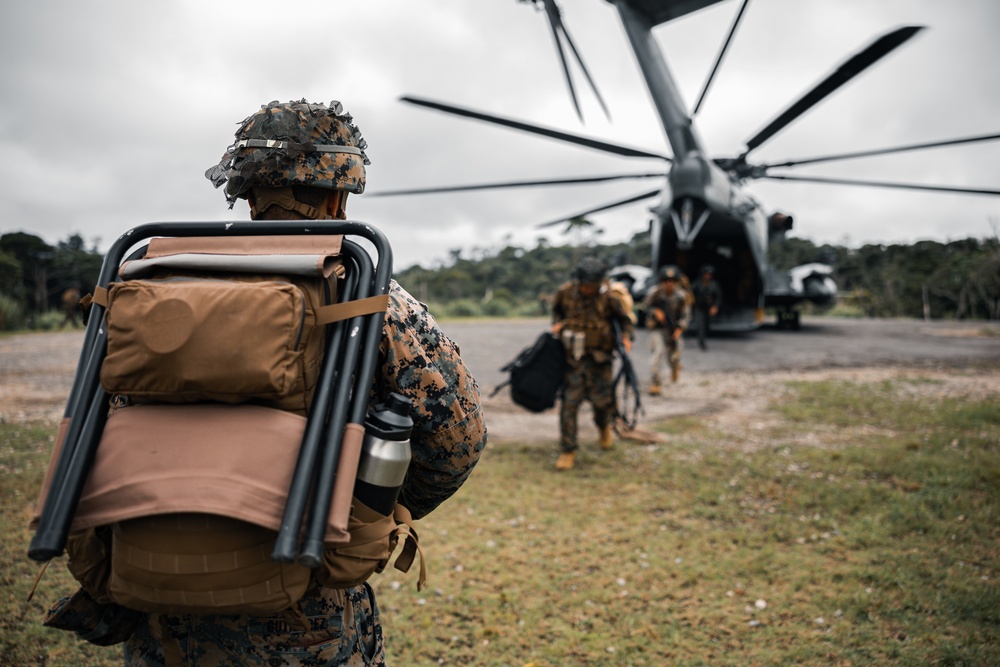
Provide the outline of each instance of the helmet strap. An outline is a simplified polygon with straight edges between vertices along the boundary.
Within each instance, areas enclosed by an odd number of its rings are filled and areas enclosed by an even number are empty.
[[[296,200],[291,187],[277,188],[255,189],[251,200],[251,217],[255,219],[263,212],[272,206],[277,206],[285,210],[296,212],[308,219],[319,219],[323,213],[315,207]]]
[[[348,193],[343,190],[333,190],[328,195],[325,204],[325,209],[326,217],[334,219],[338,219],[342,220],[346,219],[346,202]]]

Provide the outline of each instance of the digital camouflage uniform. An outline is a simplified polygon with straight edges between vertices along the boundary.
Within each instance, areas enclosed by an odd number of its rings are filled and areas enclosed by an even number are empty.
[[[620,323],[623,337],[631,338],[633,331],[631,315],[620,298],[614,294],[607,281],[602,281],[598,294],[590,296],[580,293],[578,281],[571,281],[561,286],[553,298],[553,323],[562,325],[560,334],[567,348],[567,369],[561,394],[560,417],[560,449],[564,452],[574,452],[578,447],[578,410],[583,401],[589,401],[593,407],[595,424],[599,430],[610,425],[616,412],[612,370],[614,343],[611,319],[615,317]],[[567,332],[584,332],[586,342],[581,356],[576,357],[568,340]]]
[[[680,367],[680,355],[683,345],[682,337],[674,340],[672,336],[676,328],[683,330],[688,327],[690,319],[689,294],[677,285],[669,296],[660,284],[649,292],[643,301],[642,308],[647,314],[647,326],[654,329],[650,335],[651,365],[651,385],[658,386],[662,383],[661,368],[668,362],[675,376]],[[660,309],[666,316],[666,322],[662,324],[652,316],[654,309]]]
[[[125,664],[129,667],[156,667],[176,664],[203,667],[261,667],[330,665],[381,665],[385,662],[382,632],[373,592],[368,584],[342,590],[314,586],[293,610],[258,619],[245,616],[180,616],[158,615],[142,626],[125,645]],[[385,401],[393,391],[413,399],[412,461],[399,498],[416,519],[424,516],[457,491],[476,464],[486,442],[486,431],[482,416],[478,386],[460,358],[459,347],[442,332],[425,308],[393,281],[380,352],[380,364],[373,390],[373,401]],[[294,621],[308,619],[308,632]]]

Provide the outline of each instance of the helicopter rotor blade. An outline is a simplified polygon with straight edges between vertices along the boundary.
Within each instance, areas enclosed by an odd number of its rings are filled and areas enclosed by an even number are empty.
[[[847,60],[832,73],[800,98],[759,132],[746,142],[747,148],[742,155],[743,159],[749,153],[800,116],[806,111],[916,34],[923,26],[905,26],[885,34],[867,47]]]
[[[903,152],[946,146],[995,140],[1000,139],[1000,134],[992,134],[926,143],[871,150],[801,159],[772,164],[758,165],[764,169],[771,168],[786,167],[823,162],[833,161]]]
[[[622,206],[656,196],[662,192],[661,188],[646,192],[581,212],[576,213],[572,215],[564,216],[558,219],[549,221],[535,226],[537,228],[544,228],[554,226],[572,219]]]
[[[884,182],[820,177],[805,177],[782,175],[772,175],[768,174],[761,177],[769,179],[818,183],[827,184],[878,187],[927,191],[1000,196],[1000,189],[983,189],[947,186],[939,186],[903,183]]]
[[[400,100],[408,103],[448,113],[492,123],[522,131],[537,134],[551,138],[627,157],[634,157],[653,158],[672,162],[671,157],[638,149],[614,144],[539,126],[446,104],[409,96],[402,96]]]
[[[546,11],[554,27],[557,23],[565,39],[592,91],[607,119],[611,119],[610,113],[593,79],[561,18],[561,13],[554,0],[544,0]],[[569,79],[569,72],[566,68],[566,62],[563,58],[563,65],[566,72],[567,80]],[[563,56],[561,46],[560,48],[560,57]],[[574,94],[574,104],[576,102]],[[577,109],[579,115],[579,107]]]
[[[562,24],[560,13],[553,0],[543,0],[544,9],[547,17],[568,88],[573,106],[580,121],[583,122],[583,118],[578,99],[564,51],[560,31],[561,28],[565,35],[565,30]]]
[[[655,173],[641,173],[555,179],[522,181],[513,181],[493,183],[397,190],[374,192],[367,192],[366,195],[370,197],[428,194],[510,188],[604,182],[618,180],[650,178],[666,178],[666,174],[659,172]]]
[[[701,92],[691,114],[692,116],[697,115],[704,100],[710,86],[724,57],[730,43],[735,33],[739,23],[750,0],[744,0],[735,18],[733,23],[708,77],[704,84]]]

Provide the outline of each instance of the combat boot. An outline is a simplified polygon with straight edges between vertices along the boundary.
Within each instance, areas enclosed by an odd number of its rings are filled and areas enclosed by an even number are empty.
[[[558,470],[569,470],[574,467],[575,459],[575,452],[562,452],[555,465]]]
[[[678,381],[681,368],[680,364],[676,364],[678,365],[672,367],[671,372],[671,380],[674,384]]]
[[[613,445],[613,437],[612,428],[609,424],[600,429],[600,434],[598,442],[599,446],[602,450],[610,450]]]
[[[651,384],[649,390],[649,394],[652,396],[659,396],[661,393],[661,386],[658,384]]]

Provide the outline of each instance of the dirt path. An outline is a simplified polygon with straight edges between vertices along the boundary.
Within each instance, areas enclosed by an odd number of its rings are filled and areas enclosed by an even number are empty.
[[[708,415],[712,426],[752,445],[754,432],[763,429],[771,418],[764,408],[782,393],[786,381],[834,378],[871,382],[918,374],[933,381],[919,385],[929,398],[945,395],[1000,399],[1000,325],[942,323],[923,324],[906,321],[853,321],[807,320],[803,332],[793,333],[764,329],[749,335],[711,339],[707,354],[688,342],[681,380],[659,397],[643,396],[645,413],[640,426],[679,415]],[[535,415],[513,405],[506,390],[491,398],[491,390],[505,377],[498,370],[545,328],[544,319],[494,322],[445,322],[442,327],[458,342],[481,387],[492,442],[512,440],[542,444],[555,442],[558,436],[558,417],[555,409]],[[19,335],[0,339],[0,421],[15,422],[36,419],[57,420],[62,414],[83,341],[82,331]],[[648,360],[646,331],[641,331],[635,346],[634,361],[641,378],[645,379]],[[588,407],[581,412],[581,437],[585,440],[596,438]]]

